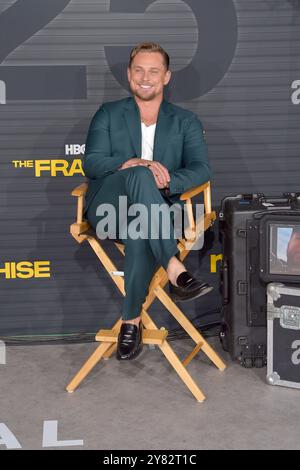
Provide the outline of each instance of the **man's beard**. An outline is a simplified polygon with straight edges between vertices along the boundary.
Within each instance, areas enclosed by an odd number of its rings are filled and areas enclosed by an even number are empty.
[[[144,101],[150,101],[154,99],[156,95],[155,96],[155,91],[148,95],[144,95],[140,94],[138,90],[133,90],[132,87],[130,87],[133,94],[134,95],[140,99]]]

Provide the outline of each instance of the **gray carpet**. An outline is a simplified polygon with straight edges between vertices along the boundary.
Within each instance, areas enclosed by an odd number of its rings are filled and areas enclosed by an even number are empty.
[[[95,344],[13,346],[7,347],[7,365],[0,365],[1,383],[0,420],[15,437],[23,449],[43,449],[43,426],[46,421],[58,421],[58,440],[83,440],[83,445],[61,447],[77,449],[172,449],[176,450],[195,449],[300,449],[300,390],[269,386],[265,382],[266,369],[244,369],[237,364],[231,363],[215,338],[210,341],[228,363],[226,372],[220,372],[200,353],[189,366],[189,370],[207,397],[205,403],[197,403],[159,351],[145,349],[139,358],[130,363],[120,363],[113,358],[98,365],[94,370],[72,395],[65,392],[64,387],[95,348]],[[180,356],[184,357],[191,348],[191,342],[182,340],[171,343]],[[49,423],[46,423],[44,444],[49,444]],[[0,436],[0,449],[6,449],[2,442]]]

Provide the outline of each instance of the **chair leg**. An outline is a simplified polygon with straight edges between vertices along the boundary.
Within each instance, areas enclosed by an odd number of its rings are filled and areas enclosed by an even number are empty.
[[[72,393],[79,385],[88,374],[102,358],[107,359],[112,355],[116,347],[116,343],[101,343],[94,352],[85,363],[74,377],[66,388],[69,393]],[[118,319],[114,325],[112,329],[118,331],[121,325],[121,319]]]
[[[203,402],[206,397],[198,386],[193,379],[176,354],[172,348],[166,340],[159,346],[161,350],[169,362],[173,367],[187,387],[191,392],[198,402]],[[146,328],[157,329],[157,327],[151,318],[145,310],[143,310],[142,315],[142,319],[143,323]]]
[[[184,366],[187,366],[191,361],[198,353],[202,347],[203,345],[202,341],[195,346],[195,347],[182,362]]]
[[[191,392],[194,396],[198,402],[203,402],[206,397],[198,386],[193,379],[176,354],[167,341],[164,341],[163,345],[159,347],[163,353],[175,370],[187,387]]]
[[[186,362],[188,363],[198,350],[201,342],[201,348],[215,364],[219,369],[224,370],[226,366],[221,359],[209,345],[185,316],[164,291],[163,286],[167,281],[167,276],[162,267],[156,274],[153,289],[149,289],[149,294],[143,306],[142,315],[143,324],[146,329],[158,329],[146,311],[157,296],[170,312],[178,321],[196,343],[196,347]],[[159,346],[165,356],[199,403],[205,401],[205,396],[193,379],[168,342],[166,340]],[[101,343],[74,377],[66,388],[70,394],[75,390],[88,374],[102,358],[108,359],[114,351],[117,345],[111,342],[105,343]],[[86,237],[98,257],[106,269],[109,273],[116,270],[115,266],[97,241],[91,237]],[[123,295],[125,295],[124,280],[111,275],[111,277]],[[119,328],[119,319],[112,329]]]
[[[115,343],[113,343],[110,347],[103,355],[103,359],[109,359],[116,350],[117,348],[117,344]],[[121,327],[122,321],[120,317],[115,324],[112,329],[116,331],[119,331]],[[122,279],[121,282],[120,286],[122,287],[122,282],[124,282]]]
[[[103,359],[109,359],[114,352],[115,352],[117,348],[117,344],[115,343],[113,344],[112,344],[110,348],[103,354]]]
[[[101,343],[85,363],[78,372],[73,378],[66,388],[69,393],[72,393],[79,385],[89,373],[101,359],[108,349],[111,347],[112,343]]]
[[[189,335],[193,339],[197,345],[201,344],[200,350],[204,352],[216,366],[219,370],[223,371],[226,369],[226,365],[221,358],[213,349],[199,332],[170,298],[160,285],[154,289],[157,296],[162,303],[170,312],[179,323]]]

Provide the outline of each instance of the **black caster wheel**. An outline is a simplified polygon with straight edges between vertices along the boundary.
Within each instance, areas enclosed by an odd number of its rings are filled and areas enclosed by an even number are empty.
[[[256,358],[254,362],[255,369],[256,368],[261,368],[265,365],[264,364],[263,358]]]
[[[243,362],[243,366],[246,368],[252,368],[253,366],[253,362],[251,358],[245,358]]]

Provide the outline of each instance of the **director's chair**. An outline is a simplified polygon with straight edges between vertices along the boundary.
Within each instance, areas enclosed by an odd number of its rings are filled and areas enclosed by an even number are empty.
[[[142,339],[144,344],[153,344],[158,346],[198,402],[204,402],[205,396],[188,372],[186,367],[200,350],[206,354],[219,370],[223,371],[226,367],[223,361],[179,308],[172,300],[164,288],[168,281],[167,271],[161,266],[155,273],[150,284],[148,295],[143,305],[141,319],[144,328]],[[199,238],[213,223],[216,218],[216,212],[211,210],[211,195],[210,182],[207,182],[184,193],[180,197],[186,205],[189,225],[185,230],[183,239],[178,240],[179,258],[182,262]],[[87,221],[83,219],[84,205],[84,197],[88,187],[88,183],[83,183],[72,191],[72,195],[78,197],[77,216],[77,221],[71,225],[70,232],[79,244],[87,240],[110,276],[123,295],[125,295],[124,284],[124,279],[118,275],[118,271],[115,265],[104,250],[96,234]],[[168,331],[163,328],[158,329],[147,311],[157,296],[160,301],[173,316],[196,344],[194,348],[185,359],[180,360],[167,340]],[[116,351],[119,330],[122,322],[120,318],[113,326],[111,330],[99,330],[95,338],[100,344],[77,373],[66,388],[71,394],[88,374],[101,359],[107,359]],[[204,215],[199,220],[195,221],[192,206],[192,198],[200,193],[204,194]],[[114,241],[116,248],[125,256],[124,244]]]

